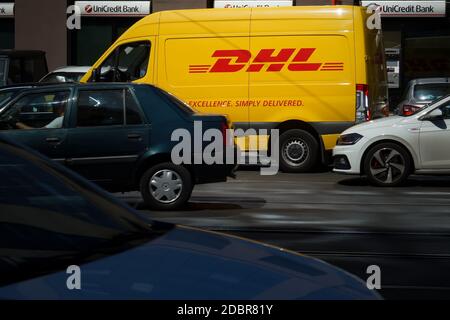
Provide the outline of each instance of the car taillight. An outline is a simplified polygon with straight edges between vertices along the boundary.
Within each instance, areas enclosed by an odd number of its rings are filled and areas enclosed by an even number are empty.
[[[409,116],[415,113],[418,110],[422,108],[418,106],[408,105],[404,105],[402,109],[402,114],[405,116]]]
[[[369,93],[369,89],[368,85],[364,84],[356,84],[356,122],[360,122],[369,121],[371,118],[371,114],[370,114],[368,98]]]

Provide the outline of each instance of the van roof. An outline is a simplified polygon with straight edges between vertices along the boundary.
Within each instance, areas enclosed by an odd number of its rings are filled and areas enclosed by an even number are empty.
[[[352,18],[354,6],[347,6],[341,5],[339,6],[303,6],[281,7],[259,8],[220,8],[171,10],[163,11],[149,15],[140,20],[136,25],[142,24],[155,23],[157,19],[161,23],[191,21],[203,21],[226,20],[235,20],[245,16],[251,13],[253,18],[261,18],[265,17],[270,19],[287,18],[303,18],[326,19],[347,19]]]
[[[186,31],[182,28],[177,28],[176,23],[194,22],[198,25],[197,32],[192,33],[210,33],[213,31],[201,25],[202,22],[218,22],[214,28],[214,32],[224,32],[228,33],[233,32],[233,28],[230,24],[234,21],[243,20],[248,20],[250,17],[255,20],[299,19],[306,20],[343,20],[352,21],[355,8],[363,9],[362,7],[354,6],[345,6],[304,6],[282,7],[260,8],[217,8],[197,9],[175,10],[162,11],[148,15],[137,22],[124,33],[121,38],[127,38],[129,34],[135,37],[162,34],[181,34]]]

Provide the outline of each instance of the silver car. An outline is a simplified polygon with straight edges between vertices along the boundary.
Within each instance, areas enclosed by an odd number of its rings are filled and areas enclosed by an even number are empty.
[[[412,114],[426,105],[437,99],[450,93],[450,78],[443,78],[420,78],[412,80],[409,82],[402,100],[399,104],[396,111],[397,114],[407,116]]]

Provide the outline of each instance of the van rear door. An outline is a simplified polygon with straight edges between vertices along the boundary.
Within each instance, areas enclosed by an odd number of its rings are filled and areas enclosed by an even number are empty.
[[[250,123],[252,127],[260,127],[272,128],[283,122],[291,120],[307,122],[315,128],[320,135],[339,134],[343,129],[336,129],[340,123],[348,125],[355,121],[355,89],[353,32],[352,27],[353,11],[347,8],[339,15],[333,15],[328,12],[318,12],[298,7],[298,9],[279,9],[276,18],[270,10],[254,10],[252,14],[250,44],[254,60],[254,68],[250,70],[249,101],[256,104],[250,108]],[[336,136],[330,136],[330,145],[336,141]]]

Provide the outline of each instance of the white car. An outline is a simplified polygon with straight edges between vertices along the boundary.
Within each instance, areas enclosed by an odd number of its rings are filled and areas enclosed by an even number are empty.
[[[405,181],[410,174],[450,174],[450,94],[408,116],[395,116],[363,123],[350,128],[342,133],[333,151],[334,171],[340,173],[366,175],[371,183],[378,186],[396,186]]]
[[[89,66],[68,66],[66,67],[59,68],[49,73],[38,82],[53,83],[77,82],[78,82],[90,68]]]

